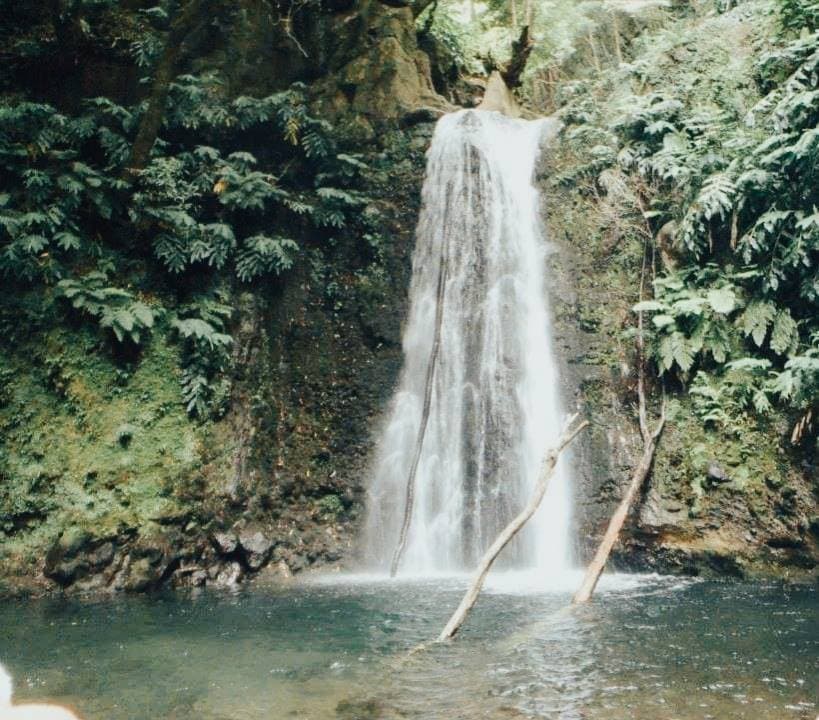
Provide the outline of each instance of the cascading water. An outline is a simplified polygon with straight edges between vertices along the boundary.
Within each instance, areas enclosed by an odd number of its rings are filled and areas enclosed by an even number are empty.
[[[553,120],[523,121],[486,111],[464,110],[443,117],[437,125],[429,153],[413,262],[409,317],[403,334],[404,369],[377,452],[364,539],[371,564],[381,570],[389,566],[404,519],[408,477],[417,459],[411,519],[400,573],[424,574],[470,570],[500,530],[523,507],[534,484],[544,452],[559,436],[562,424],[556,367],[552,357],[544,284],[546,250],[541,231],[533,172],[541,143],[554,127]],[[565,472],[559,465],[541,509],[498,562],[508,568],[558,571],[568,563],[569,496]]]

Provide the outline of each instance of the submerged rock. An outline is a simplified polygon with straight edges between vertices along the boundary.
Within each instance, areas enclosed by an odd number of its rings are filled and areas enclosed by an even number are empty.
[[[336,707],[336,717],[340,720],[376,720],[383,717],[384,709],[383,705],[379,701],[373,700],[341,700]]]

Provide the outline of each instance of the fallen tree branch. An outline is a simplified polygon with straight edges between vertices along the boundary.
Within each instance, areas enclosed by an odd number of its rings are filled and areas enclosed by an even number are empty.
[[[586,603],[591,597],[608,560],[611,551],[617,539],[631,507],[651,468],[659,436],[663,429],[666,417],[666,402],[664,397],[660,417],[653,432],[649,431],[646,418],[643,373],[641,366],[638,383],[641,433],[644,443],[643,455],[633,474],[625,495],[618,506],[610,521],[607,529],[594,557],[587,570],[582,583],[572,600],[572,604]]]
[[[394,552],[390,568],[390,577],[395,576],[405,551],[414,508],[416,475],[421,456],[430,413],[435,372],[440,348],[441,330],[443,318],[444,300],[448,265],[444,242],[441,253],[441,258],[436,295],[436,310],[433,343],[426,374],[422,414],[412,462],[408,475],[405,500],[404,515],[398,543]]]
[[[438,643],[452,638],[458,631],[477,600],[486,578],[497,556],[535,513],[543,498],[561,453],[583,429],[589,425],[588,419],[583,421],[572,430],[571,427],[577,417],[576,413],[567,420],[562,434],[556,446],[549,450],[544,458],[534,492],[523,511],[506,526],[483,556],[477,570],[473,581],[453,615],[438,638]]]
[[[572,599],[572,604],[586,603],[592,596],[631,507],[651,468],[658,439],[663,429],[666,418],[666,399],[664,394],[659,419],[653,432],[649,429],[645,385],[645,354],[643,313],[641,309],[638,313],[637,353],[637,366],[638,374],[637,383],[639,428],[644,447],[641,459],[633,473],[626,493],[612,516],[602,540],[585,574],[580,587]],[[637,201],[646,224],[646,229],[639,288],[639,300],[643,301],[648,257],[647,251],[648,243],[653,241],[653,234],[647,220],[642,203],[638,197]],[[654,248],[652,244],[652,264],[653,266]]]

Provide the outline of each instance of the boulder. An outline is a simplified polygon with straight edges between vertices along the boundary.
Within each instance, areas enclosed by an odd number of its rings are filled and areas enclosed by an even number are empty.
[[[397,120],[419,108],[450,110],[450,104],[434,90],[429,57],[418,46],[412,9],[405,7],[389,7],[375,0],[361,0],[354,15],[339,20],[326,34],[334,39],[327,51],[326,75],[323,80],[313,85],[317,104],[316,111],[328,116],[356,115],[379,120]],[[368,43],[360,43],[363,36],[368,38]]]
[[[709,480],[716,483],[722,483],[729,482],[731,478],[722,466],[713,460],[708,464],[707,475]]]
[[[128,564],[126,574],[121,587],[125,590],[135,592],[140,592],[148,589],[156,585],[162,577],[162,574],[157,566],[151,563],[150,559],[146,558],[142,558]]]
[[[233,531],[220,531],[212,534],[212,540],[214,545],[219,552],[224,555],[228,555],[234,553],[237,549],[239,545],[239,541],[236,535]]]
[[[249,569],[254,571],[260,569],[266,562],[275,543],[270,537],[269,532],[262,526],[255,524],[249,524],[240,530],[238,536],[238,542],[244,552],[245,561]]]
[[[642,531],[646,532],[659,533],[668,528],[675,528],[679,523],[683,506],[671,499],[663,497],[657,487],[651,487],[639,511],[639,526]]]
[[[101,572],[111,564],[116,551],[112,542],[94,537],[86,531],[75,527],[64,531],[47,553],[45,561],[44,572],[45,576],[66,587]]]
[[[212,575],[212,584],[218,587],[234,587],[240,583],[244,575],[243,569],[238,562],[233,561],[222,564]]]
[[[499,71],[493,71],[488,81],[484,97],[478,108],[479,110],[496,111],[513,118],[517,118],[521,116],[521,110],[511,91],[506,84]]]

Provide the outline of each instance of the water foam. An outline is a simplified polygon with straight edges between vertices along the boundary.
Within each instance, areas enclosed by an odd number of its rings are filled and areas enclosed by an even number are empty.
[[[403,334],[404,365],[399,385],[379,442],[369,497],[364,540],[370,569],[384,570],[396,545],[404,511],[407,480],[422,422],[426,379],[436,333],[436,310],[441,302],[439,342],[427,422],[416,475],[412,521],[401,572],[413,577],[470,570],[503,526],[523,507],[532,490],[544,452],[556,441],[563,423],[557,368],[551,352],[550,324],[544,285],[546,248],[539,216],[539,195],[533,184],[535,164],[546,135],[556,127],[553,120],[523,121],[492,112],[468,110],[447,115],[438,122],[429,153],[414,255],[408,319]],[[568,568],[570,499],[566,463],[560,463],[538,515],[501,556],[501,567],[538,570],[540,579],[559,574]]]

